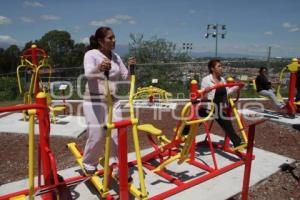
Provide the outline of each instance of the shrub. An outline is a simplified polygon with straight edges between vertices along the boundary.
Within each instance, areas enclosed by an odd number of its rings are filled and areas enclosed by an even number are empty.
[[[14,77],[0,77],[0,101],[14,100],[18,95],[19,93],[19,91],[16,78]]]

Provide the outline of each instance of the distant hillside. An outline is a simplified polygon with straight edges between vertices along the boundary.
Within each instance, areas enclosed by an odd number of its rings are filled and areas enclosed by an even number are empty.
[[[263,56],[251,55],[235,53],[220,53],[219,52],[218,57],[229,58],[244,58],[257,59],[261,59],[266,57]],[[201,57],[214,57],[215,55],[215,53],[213,52],[190,52],[189,55],[196,58]]]
[[[114,51],[122,57],[123,56],[127,54],[128,54],[129,50],[129,46],[124,44],[123,44],[118,45],[117,43],[115,50]]]
[[[242,58],[259,59],[267,59],[263,56],[251,55],[246,54],[232,53],[221,53],[217,56],[227,58]],[[121,56],[125,56],[123,55],[128,54],[129,50],[129,46],[125,44],[117,44],[116,47],[115,52],[119,54]],[[215,53],[213,52],[189,52],[188,54],[192,57],[194,58],[205,57],[214,57]]]

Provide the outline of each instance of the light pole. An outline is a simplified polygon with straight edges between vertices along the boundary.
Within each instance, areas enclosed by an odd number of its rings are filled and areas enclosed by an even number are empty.
[[[205,38],[209,38],[210,35],[215,38],[215,57],[219,56],[218,55],[218,38],[220,35],[222,39],[224,39],[226,34],[227,34],[227,32],[226,25],[220,24],[208,24],[207,27],[207,33],[205,34]]]

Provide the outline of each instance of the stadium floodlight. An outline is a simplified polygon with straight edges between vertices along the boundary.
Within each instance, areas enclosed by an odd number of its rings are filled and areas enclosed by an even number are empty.
[[[193,43],[185,42],[183,42],[182,45],[182,49],[186,51],[187,55],[191,49],[192,51],[192,47]]]
[[[218,55],[218,39],[220,35],[221,37],[221,39],[225,39],[225,36],[227,33],[226,25],[220,24],[208,24],[207,27],[207,33],[205,34],[205,38],[209,38],[209,36],[213,36],[211,37],[215,38],[215,57],[219,56]]]

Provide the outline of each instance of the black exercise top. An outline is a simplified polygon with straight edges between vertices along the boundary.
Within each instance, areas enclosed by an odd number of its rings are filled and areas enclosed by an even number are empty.
[[[227,97],[227,91],[225,87],[220,88],[216,89],[214,100],[214,103],[218,105],[220,105],[220,104],[225,102]]]
[[[257,92],[260,92],[262,90],[267,90],[271,89],[271,81],[270,83],[266,77],[262,75],[258,75],[256,78],[256,86]]]

